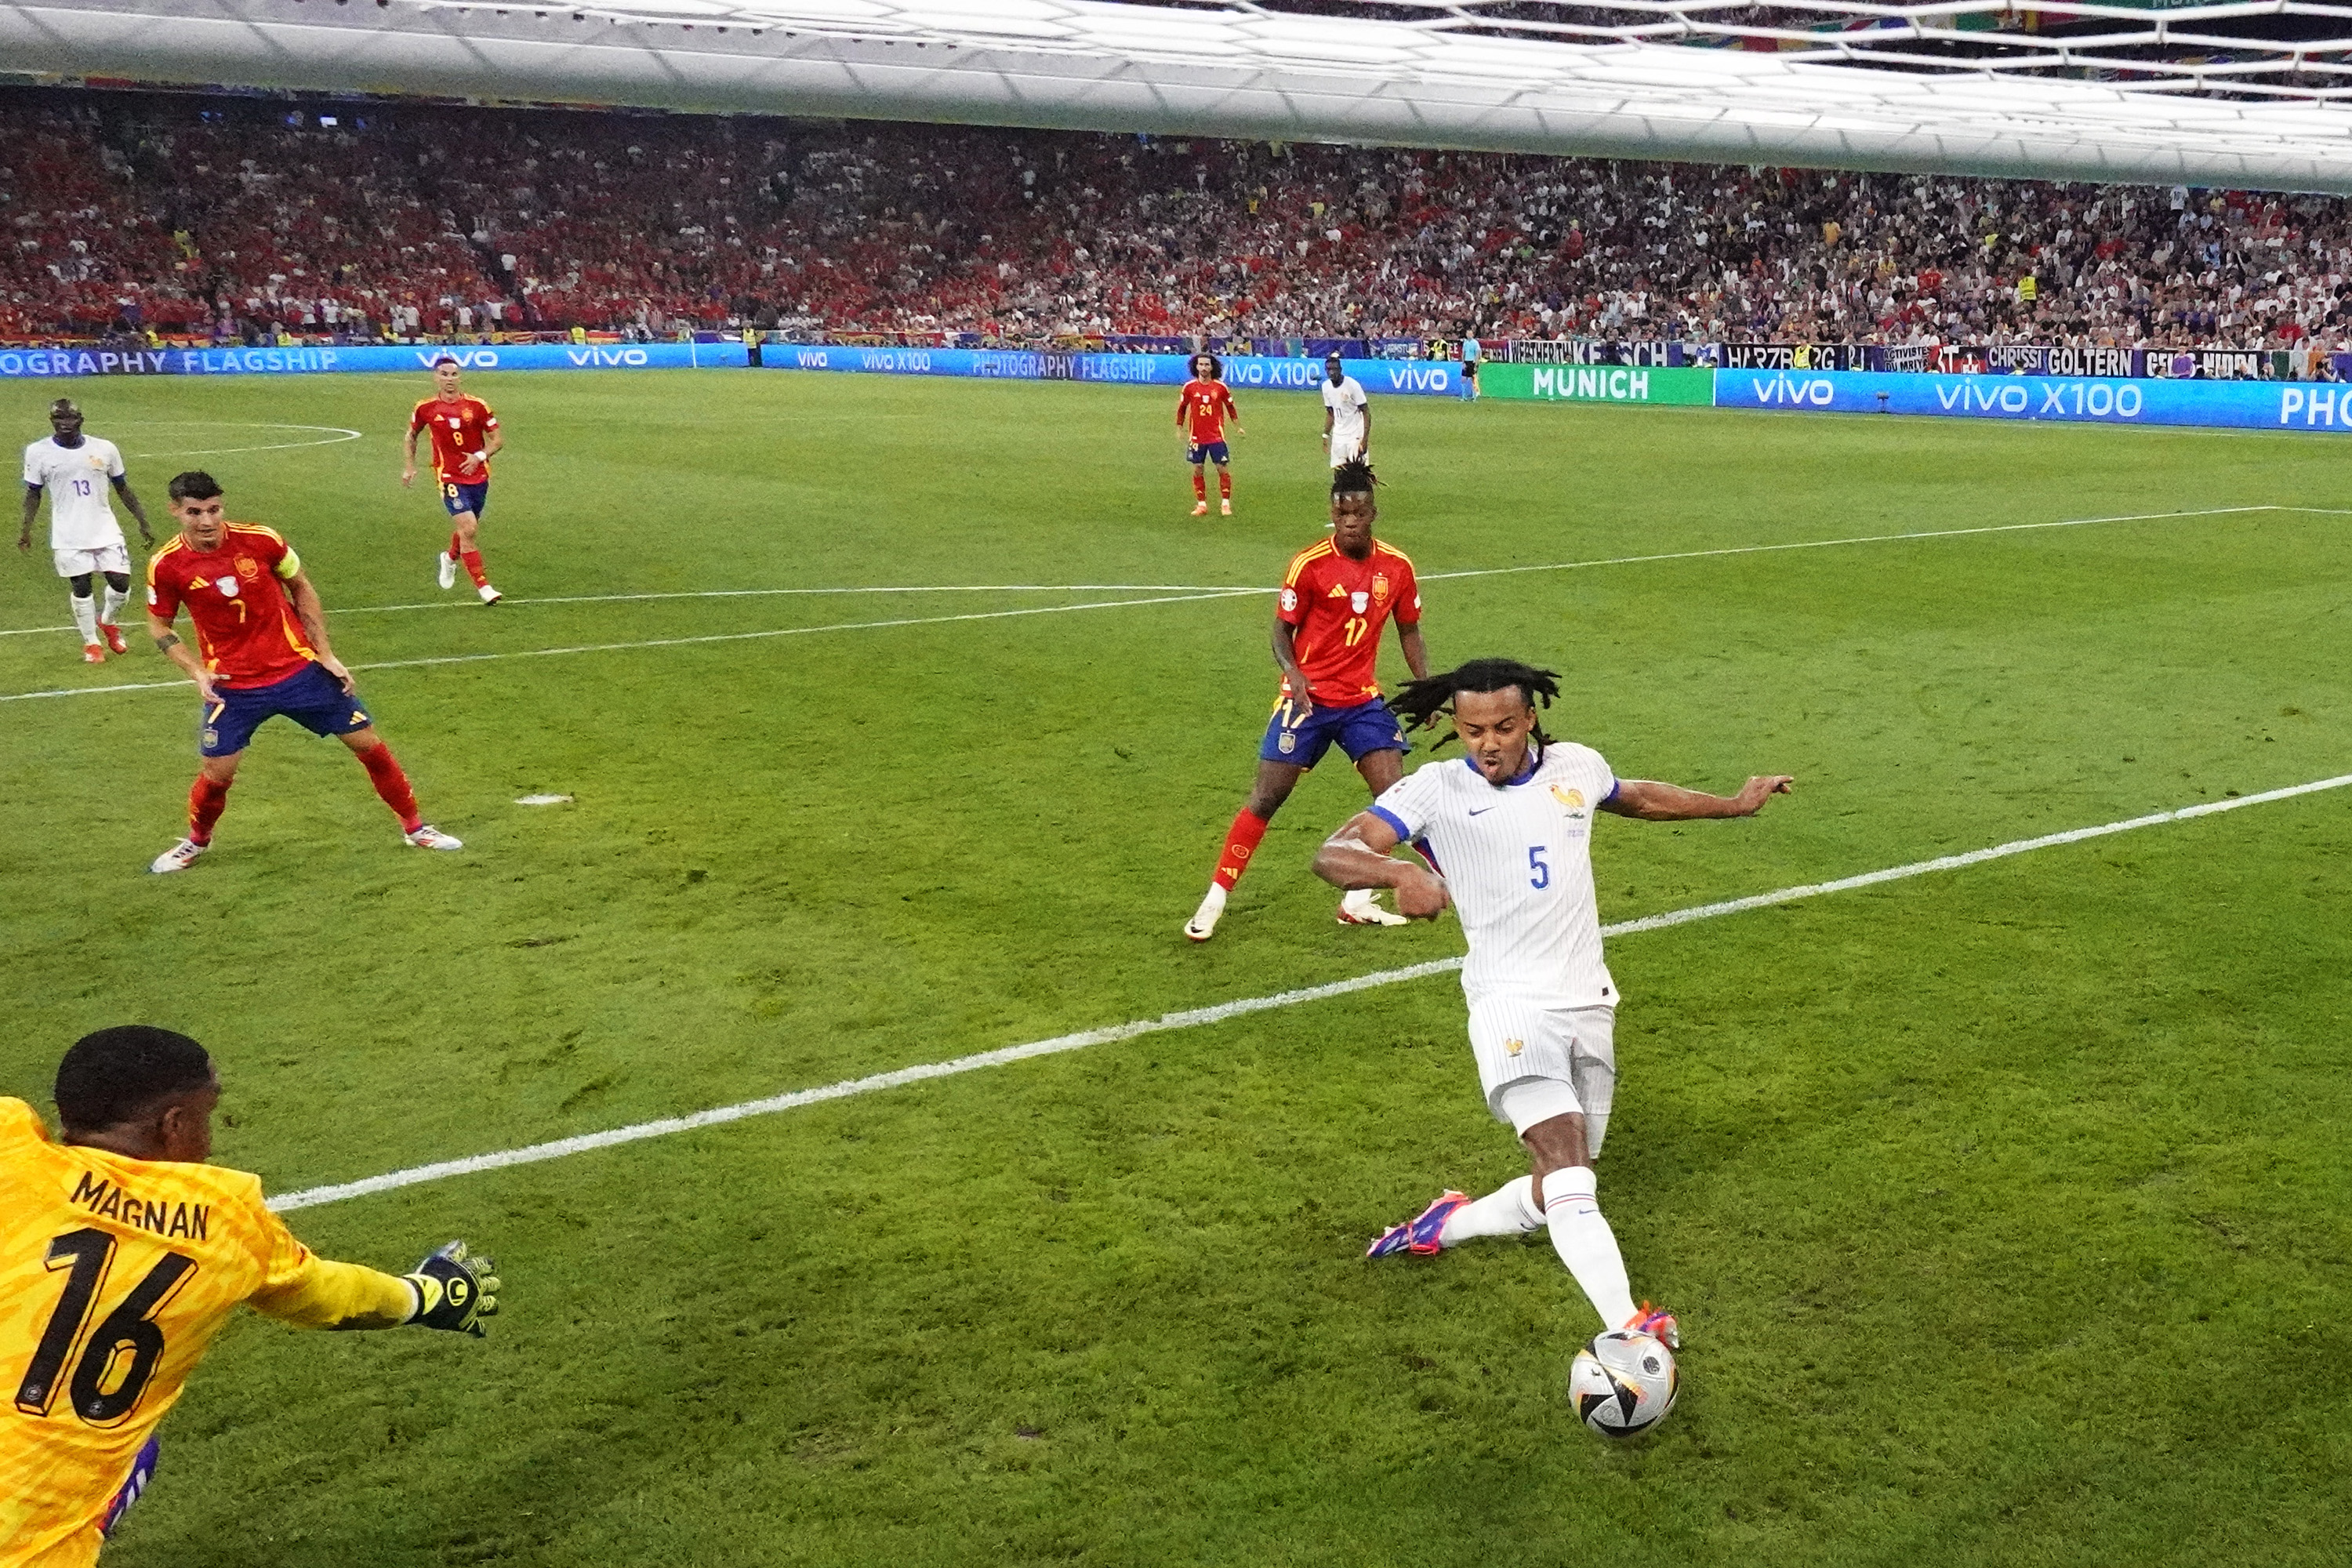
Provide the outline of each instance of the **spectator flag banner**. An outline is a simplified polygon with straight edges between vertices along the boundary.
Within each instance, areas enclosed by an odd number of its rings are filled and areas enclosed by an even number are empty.
[[[1563,364],[1557,365],[1488,362],[1480,372],[1483,396],[1506,399],[1653,404],[1706,406],[1714,403],[1717,373],[1706,369]]]

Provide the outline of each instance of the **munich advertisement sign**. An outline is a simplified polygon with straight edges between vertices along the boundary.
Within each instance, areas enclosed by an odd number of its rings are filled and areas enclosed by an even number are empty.
[[[1487,364],[1479,374],[1482,394],[1502,399],[1708,405],[1714,399],[1713,386],[1717,373],[1710,370],[1634,367],[1619,365],[1550,365],[1509,363]]]

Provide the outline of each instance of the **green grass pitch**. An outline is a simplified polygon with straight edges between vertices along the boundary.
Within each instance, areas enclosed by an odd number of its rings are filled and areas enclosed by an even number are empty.
[[[1600,1188],[1635,1280],[1686,1325],[1680,1407],[1644,1441],[1610,1447],[1575,1424],[1559,1386],[1591,1314],[1542,1237],[1372,1267],[1362,1245],[1447,1184],[1483,1192],[1524,1167],[1477,1100],[1458,987],[1444,976],[296,1214],[320,1250],[396,1268],[458,1234],[499,1256],[509,1307],[487,1342],[233,1327],[165,1426],[163,1471],[107,1559],[118,1568],[372,1564],[2047,1564],[2338,1561],[2352,1472],[2352,792],[2330,792],[1619,941],[1621,1089]],[[460,855],[409,851],[342,748],[273,724],[255,742],[210,857],[178,878],[143,871],[183,827],[194,714],[184,688],[1,702],[0,1089],[42,1103],[63,1046],[109,1022],[163,1022],[211,1045],[229,1083],[217,1158],[289,1192],[1455,954],[1459,928],[1340,929],[1307,857],[1363,794],[1336,763],[1301,786],[1208,947],[1179,937],[1246,781],[1271,694],[1266,595],[1194,597],[1116,586],[1270,585],[1324,517],[1314,399],[1244,395],[1235,518],[1194,520],[1165,392],[684,372],[469,377],[508,426],[484,542],[508,605],[487,612],[432,588],[439,508],[396,485],[399,434],[422,377],[76,385],[158,515],[172,470],[211,466],[238,515],[288,532],[326,598],[378,721]],[[2340,451],[2320,438],[1386,400],[1376,410],[1383,532],[1423,571],[1433,658],[1524,654],[1566,673],[1554,723],[1633,774],[1718,788],[1784,770],[1799,786],[1752,823],[1603,826],[1594,845],[1605,919],[1649,914],[2352,772],[2352,516],[2273,510],[1446,579],[1445,573],[2124,514],[2352,505]],[[0,637],[0,694],[163,680],[152,649],[89,670],[60,631]],[[0,628],[63,626],[62,591],[37,551],[0,584]],[[650,597],[740,589],[1104,584],[1065,591]],[[20,440],[59,387],[0,390]]]

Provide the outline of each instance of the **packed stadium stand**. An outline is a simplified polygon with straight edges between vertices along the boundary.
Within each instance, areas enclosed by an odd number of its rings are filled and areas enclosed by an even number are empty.
[[[29,342],[131,333],[248,342],[586,329],[648,336],[750,324],[801,334],[975,332],[1000,342],[1124,333],[1811,342],[2294,349],[2347,347],[2352,224],[2342,198],[2084,185],[880,123],[489,109],[96,89],[16,89],[0,94],[0,216],[15,237],[0,268],[0,338]]]

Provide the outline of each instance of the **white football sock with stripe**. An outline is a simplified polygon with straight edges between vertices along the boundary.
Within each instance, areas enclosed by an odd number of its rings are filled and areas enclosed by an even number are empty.
[[[1544,1208],[1555,1249],[1603,1321],[1604,1331],[1622,1328],[1635,1312],[1625,1267],[1612,1232],[1597,1206],[1595,1175],[1591,1168],[1582,1166],[1551,1170],[1544,1177]]]
[[[98,618],[100,623],[110,626],[119,626],[121,613],[128,598],[128,595],[109,585],[104,590],[102,607]]]
[[[1498,1190],[1457,1209],[1445,1220],[1440,1234],[1440,1245],[1449,1247],[1472,1238],[1522,1235],[1542,1227],[1546,1220],[1532,1200],[1533,1177],[1524,1174]]]
[[[93,598],[69,594],[69,600],[75,623],[85,645],[96,645],[98,640],[96,604]]]

